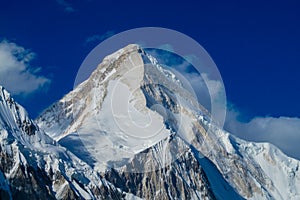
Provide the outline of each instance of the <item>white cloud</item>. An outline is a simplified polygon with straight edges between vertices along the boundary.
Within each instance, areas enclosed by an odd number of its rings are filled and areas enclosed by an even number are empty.
[[[300,118],[284,117],[256,117],[247,122],[243,122],[239,119],[242,114],[235,109],[230,108],[227,113],[227,117],[225,125],[225,129],[237,136],[241,138],[249,141],[262,142],[268,142],[273,144],[280,148],[286,154],[295,158],[300,159],[299,143],[300,139]]]
[[[0,85],[4,86],[7,89],[13,94],[18,95],[26,95],[35,91],[50,83],[50,80],[42,76],[38,76],[37,74],[42,68],[35,68],[30,66],[30,62],[35,56],[35,54],[28,50],[14,43],[9,42],[5,40],[0,43]]]
[[[164,44],[159,46],[156,48],[160,49],[167,50],[165,51],[175,52],[175,51],[172,45],[168,44]]]
[[[65,11],[70,13],[71,12],[75,12],[76,11],[72,6],[72,5],[64,0],[56,0],[58,4],[62,6],[62,8],[63,6]]]

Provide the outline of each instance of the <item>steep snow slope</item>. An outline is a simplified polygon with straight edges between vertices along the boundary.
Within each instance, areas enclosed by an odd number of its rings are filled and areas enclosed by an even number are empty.
[[[44,112],[37,120],[40,127],[50,136],[91,166],[113,184],[123,191],[132,193],[142,198],[152,199],[156,198],[171,199],[237,199],[241,198],[252,199],[300,199],[299,161],[289,158],[274,146],[267,144],[248,143],[233,136],[221,129],[211,121],[209,114],[193,97],[189,90],[185,89],[178,78],[170,71],[162,67],[155,58],[149,55],[136,45],[130,45],[106,57],[88,79],[67,95]]]
[[[0,167],[0,199],[83,199],[109,199],[113,198],[118,199],[124,198],[128,195],[120,191],[98,174],[92,170],[92,168],[64,148],[59,145],[42,131],[38,127],[28,116],[24,108],[15,102],[8,92],[0,85]],[[129,194],[130,197],[134,196]]]
[[[169,135],[170,131],[164,128],[163,117],[156,112],[146,107],[146,100],[140,87],[144,74],[144,68],[143,61],[140,55],[131,53],[134,48],[137,52],[137,46],[130,46],[123,49],[112,56],[108,56],[101,65],[98,70],[93,73],[89,79],[48,110],[39,118],[38,122],[48,134],[68,147],[72,146],[77,133],[79,133],[80,140],[96,160],[101,160],[103,163],[103,167],[97,163],[97,167],[101,168],[103,172],[112,160],[120,161],[131,158],[137,153],[155,144]],[[71,109],[66,111],[61,107],[66,106]],[[111,65],[105,63],[117,62]],[[78,156],[84,159],[82,155]],[[113,81],[116,77],[120,77]]]

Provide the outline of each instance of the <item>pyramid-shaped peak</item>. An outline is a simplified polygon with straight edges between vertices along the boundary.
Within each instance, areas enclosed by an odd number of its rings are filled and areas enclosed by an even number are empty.
[[[137,44],[130,44],[126,46],[105,57],[103,60],[104,61],[116,60],[117,59],[121,57],[119,56],[122,56],[127,55],[131,53],[136,52],[136,53],[141,52],[142,48]]]

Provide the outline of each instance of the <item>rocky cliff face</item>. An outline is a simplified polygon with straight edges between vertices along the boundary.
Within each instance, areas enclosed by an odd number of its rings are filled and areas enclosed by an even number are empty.
[[[299,161],[289,158],[272,145],[246,142],[231,135],[217,126],[211,119],[208,113],[183,86],[180,80],[169,70],[162,67],[155,58],[136,45],[129,45],[104,59],[86,81],[50,107],[34,122],[28,118],[24,109],[14,101],[3,88],[0,100],[0,132],[1,149],[0,178],[0,196],[6,199],[21,199],[25,196],[34,199],[183,199],[300,199],[300,188]]]

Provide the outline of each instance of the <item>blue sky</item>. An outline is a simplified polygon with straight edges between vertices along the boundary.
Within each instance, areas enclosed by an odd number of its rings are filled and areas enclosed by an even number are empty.
[[[102,40],[114,34],[133,28],[150,26],[165,27],[179,31],[193,38],[206,49],[219,68],[226,88],[227,100],[234,105],[234,111],[230,115],[249,125],[253,119],[265,119],[269,118],[281,123],[287,119],[293,118],[297,121],[292,132],[297,131],[300,114],[300,85],[298,81],[300,73],[300,1],[185,1],[181,3],[174,1],[111,1],[81,0],[69,1],[63,0],[27,1],[1,1],[0,12],[0,41],[2,41],[2,52],[22,51],[25,56],[18,60],[14,60],[19,66],[17,72],[22,75],[22,70],[27,69],[26,83],[22,82],[22,78],[16,77],[16,81],[9,83],[10,79],[3,76],[1,85],[15,85],[15,98],[26,107],[32,117],[36,117],[40,112],[72,89],[77,71],[86,55]],[[20,87],[30,85],[29,89],[20,92]],[[3,59],[11,59],[9,52]],[[10,67],[8,62],[4,67]]]

